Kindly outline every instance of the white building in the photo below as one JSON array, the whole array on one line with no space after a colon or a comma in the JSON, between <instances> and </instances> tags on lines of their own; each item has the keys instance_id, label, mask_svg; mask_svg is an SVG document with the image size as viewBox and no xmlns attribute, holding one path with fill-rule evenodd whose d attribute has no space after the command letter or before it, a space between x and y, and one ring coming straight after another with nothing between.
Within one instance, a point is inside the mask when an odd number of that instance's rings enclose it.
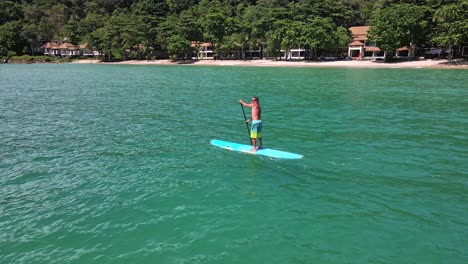
<instances>
[{"instance_id":1,"label":"white building","mask_svg":"<svg viewBox=\"0 0 468 264\"><path fill-rule=\"evenodd\" d=\"M194 50L194 55L196 55L191 58L193 59L214 59L214 56L215 54L212 47L211 43L203 42L197 42L193 41L191 44L191 46Z\"/></svg>"}]
</instances>

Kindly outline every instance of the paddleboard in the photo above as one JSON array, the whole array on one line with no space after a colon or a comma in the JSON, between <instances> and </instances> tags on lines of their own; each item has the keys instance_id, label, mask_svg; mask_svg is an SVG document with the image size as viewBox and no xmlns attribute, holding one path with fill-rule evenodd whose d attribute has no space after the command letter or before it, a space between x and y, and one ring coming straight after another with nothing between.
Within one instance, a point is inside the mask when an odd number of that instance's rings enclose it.
<instances>
[{"instance_id":1,"label":"paddleboard","mask_svg":"<svg viewBox=\"0 0 468 264\"><path fill-rule=\"evenodd\" d=\"M284 159L299 159L303 158L303 155L272 149L262 149L255 151L251 151L252 147L251 145L248 145L230 142L219 140L214 139L209 142L214 146L233 151L245 153L255 155L259 155L273 158Z\"/></svg>"}]
</instances>

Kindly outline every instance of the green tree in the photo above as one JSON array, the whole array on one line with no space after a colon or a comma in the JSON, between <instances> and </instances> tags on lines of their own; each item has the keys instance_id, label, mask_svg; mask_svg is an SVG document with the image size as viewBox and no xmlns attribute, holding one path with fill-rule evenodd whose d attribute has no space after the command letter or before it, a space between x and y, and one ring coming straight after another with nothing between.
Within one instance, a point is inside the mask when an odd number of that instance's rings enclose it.
<instances>
[{"instance_id":1,"label":"green tree","mask_svg":"<svg viewBox=\"0 0 468 264\"><path fill-rule=\"evenodd\" d=\"M46 16L45 11L48 7L42 7L35 3L33 4L29 4L24 6L23 10L24 16L24 27L27 32L28 38L31 42L33 41L37 41L42 39L49 40L51 39L51 35L47 30L43 30L42 19Z\"/></svg>"},{"instance_id":2,"label":"green tree","mask_svg":"<svg viewBox=\"0 0 468 264\"><path fill-rule=\"evenodd\" d=\"M11 1L6 0L8 1L0 1L0 25L4 24L8 22L22 19L23 14L22 13L21 5L18 3Z\"/></svg>"},{"instance_id":3,"label":"green tree","mask_svg":"<svg viewBox=\"0 0 468 264\"><path fill-rule=\"evenodd\" d=\"M353 19L359 21L361 15L353 13L353 6L349 0L323 0L319 1L307 0L302 0L307 2L309 16L316 17L321 17L331 19L333 23L339 26L343 26L348 27L353 25L357 22L353 21Z\"/></svg>"},{"instance_id":4,"label":"green tree","mask_svg":"<svg viewBox=\"0 0 468 264\"><path fill-rule=\"evenodd\" d=\"M63 39L75 44L79 44L83 37L83 34L81 24L79 20L73 19L69 19L63 29Z\"/></svg>"},{"instance_id":5,"label":"green tree","mask_svg":"<svg viewBox=\"0 0 468 264\"><path fill-rule=\"evenodd\" d=\"M178 32L178 18L174 15L170 15L166 17L166 19L159 24L157 30L157 41L162 48L166 49L169 44L169 40L171 36L179 35Z\"/></svg>"},{"instance_id":6,"label":"green tree","mask_svg":"<svg viewBox=\"0 0 468 264\"><path fill-rule=\"evenodd\" d=\"M169 9L171 12L171 14L178 14L184 10L186 10L195 5L200 1L197 0L167 0L167 4Z\"/></svg>"},{"instance_id":7,"label":"green tree","mask_svg":"<svg viewBox=\"0 0 468 264\"><path fill-rule=\"evenodd\" d=\"M312 57L317 59L317 51L321 49L322 50L332 47L336 47L337 43L336 34L336 30L335 25L330 18L315 17L317 18L309 19L304 26L304 34L303 38L308 47L312 48Z\"/></svg>"},{"instance_id":8,"label":"green tree","mask_svg":"<svg viewBox=\"0 0 468 264\"><path fill-rule=\"evenodd\" d=\"M81 32L83 35L80 40L82 42L86 42L91 45L96 45L92 42L97 42L97 38L96 31L104 26L108 18L104 16L100 15L96 13L90 13L86 15L86 17L81 20L80 23L79 27L81 28Z\"/></svg>"},{"instance_id":9,"label":"green tree","mask_svg":"<svg viewBox=\"0 0 468 264\"><path fill-rule=\"evenodd\" d=\"M215 51L218 44L222 42L225 36L230 35L232 28L232 20L220 11L214 11L207 14L201 18L201 24L203 31L204 40L210 42L212 46Z\"/></svg>"},{"instance_id":10,"label":"green tree","mask_svg":"<svg viewBox=\"0 0 468 264\"><path fill-rule=\"evenodd\" d=\"M21 21L12 21L4 24L0 26L0 56L6 56L9 51L15 52L17 54L22 54L26 42L24 38L22 38L21 33L22 28L21 25Z\"/></svg>"},{"instance_id":11,"label":"green tree","mask_svg":"<svg viewBox=\"0 0 468 264\"><path fill-rule=\"evenodd\" d=\"M454 45L456 46L468 41L468 0L460 0L455 4L443 5L434 13L433 20L436 24L432 40L438 45L448 47Z\"/></svg>"},{"instance_id":12,"label":"green tree","mask_svg":"<svg viewBox=\"0 0 468 264\"><path fill-rule=\"evenodd\" d=\"M50 9L45 11L46 17L44 17L42 21L42 25L46 27L45 29L51 34L49 39L54 38L63 38L64 29L66 24L68 20L68 16L67 7L62 4L53 5Z\"/></svg>"},{"instance_id":13,"label":"green tree","mask_svg":"<svg viewBox=\"0 0 468 264\"><path fill-rule=\"evenodd\" d=\"M372 21L372 25L369 32L369 39L374 42L383 50L387 52L392 52L401 47L406 46L410 46L413 44L418 44L418 41L424 38L426 33L425 31L427 24L425 17L426 7L418 6L411 4L399 4L384 8L378 12Z\"/></svg>"},{"instance_id":14,"label":"green tree","mask_svg":"<svg viewBox=\"0 0 468 264\"><path fill-rule=\"evenodd\" d=\"M191 9L185 10L181 13L176 21L177 33L182 36L189 40L194 41L203 41L203 36L200 24L198 22L198 17L200 16L197 12L196 8L189 8Z\"/></svg>"},{"instance_id":15,"label":"green tree","mask_svg":"<svg viewBox=\"0 0 468 264\"><path fill-rule=\"evenodd\" d=\"M267 41L267 35L268 31L272 28L274 19L269 14L269 7L260 5L251 5L246 8L240 19L241 23L240 27L249 34L248 44L249 48L260 48L262 54L263 54L263 50Z\"/></svg>"},{"instance_id":16,"label":"green tree","mask_svg":"<svg viewBox=\"0 0 468 264\"><path fill-rule=\"evenodd\" d=\"M270 55L276 57L280 57L282 49L289 49L292 44L286 39L287 35L287 30L292 21L284 19L282 20L275 21L273 25L273 29L269 30L266 35L267 41L267 50Z\"/></svg>"},{"instance_id":17,"label":"green tree","mask_svg":"<svg viewBox=\"0 0 468 264\"><path fill-rule=\"evenodd\" d=\"M105 28L109 32L106 34L112 34L110 43L114 54L120 54L121 57L133 50L138 49L145 39L144 36L144 24L141 16L133 15L120 10L115 12L106 25Z\"/></svg>"},{"instance_id":18,"label":"green tree","mask_svg":"<svg viewBox=\"0 0 468 264\"><path fill-rule=\"evenodd\" d=\"M174 35L170 37L169 36L167 49L172 59L186 59L189 57L190 49L190 47L191 42L182 36L178 35Z\"/></svg>"},{"instance_id":19,"label":"green tree","mask_svg":"<svg viewBox=\"0 0 468 264\"><path fill-rule=\"evenodd\" d=\"M143 39L140 29L141 25L141 17L132 15L123 9L117 9L113 14L105 23L103 27L97 30L93 36L98 38L93 39L108 56L114 56L117 58L123 58L142 43Z\"/></svg>"},{"instance_id":20,"label":"green tree","mask_svg":"<svg viewBox=\"0 0 468 264\"><path fill-rule=\"evenodd\" d=\"M135 3L131 8L132 13L140 18L140 27L142 39L142 44L152 50L155 48L159 47L158 38L158 28L160 24L164 21L166 15L169 11L169 6L165 0L140 0Z\"/></svg>"},{"instance_id":21,"label":"green tree","mask_svg":"<svg viewBox=\"0 0 468 264\"><path fill-rule=\"evenodd\" d=\"M333 52L335 57L340 55L342 54L338 54L339 52L344 50L347 49L347 46L350 41L350 33L348 29L344 27L340 26L333 32L333 41L327 48L327 50Z\"/></svg>"}]
</instances>

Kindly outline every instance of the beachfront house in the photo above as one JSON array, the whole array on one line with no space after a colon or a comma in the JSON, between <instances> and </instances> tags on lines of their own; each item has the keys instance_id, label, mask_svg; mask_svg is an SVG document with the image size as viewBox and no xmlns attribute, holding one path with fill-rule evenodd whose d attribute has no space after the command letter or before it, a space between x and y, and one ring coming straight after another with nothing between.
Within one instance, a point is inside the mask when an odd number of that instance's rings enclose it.
<instances>
[{"instance_id":1,"label":"beachfront house","mask_svg":"<svg viewBox=\"0 0 468 264\"><path fill-rule=\"evenodd\" d=\"M78 47L80 51L80 55L84 57L88 57L101 56L102 54L102 53L94 49L91 49L88 43L85 43L78 46Z\"/></svg>"},{"instance_id":2,"label":"beachfront house","mask_svg":"<svg viewBox=\"0 0 468 264\"><path fill-rule=\"evenodd\" d=\"M41 47L44 51L44 55L53 56L58 56L59 54L59 49L58 51L59 44L56 42L48 42Z\"/></svg>"},{"instance_id":3,"label":"beachfront house","mask_svg":"<svg viewBox=\"0 0 468 264\"><path fill-rule=\"evenodd\" d=\"M192 59L204 60L208 59L209 60L214 59L215 53L212 47L211 43L206 42L202 42L192 41L191 46L193 53ZM306 49L298 47L288 50L282 50L278 58L275 56L276 59L293 60L304 60L306 57ZM270 58L270 56L265 49L250 49L244 51L245 55L245 59L255 59ZM232 51L219 54L220 58L242 58L242 54L238 51Z\"/></svg>"},{"instance_id":4,"label":"beachfront house","mask_svg":"<svg viewBox=\"0 0 468 264\"><path fill-rule=\"evenodd\" d=\"M80 52L79 47L76 46L70 43L64 42L66 43L64 43L57 47L60 56L62 57L66 57L79 56L80 54Z\"/></svg>"},{"instance_id":5,"label":"beachfront house","mask_svg":"<svg viewBox=\"0 0 468 264\"><path fill-rule=\"evenodd\" d=\"M396 50L395 54L396 58L405 59L411 59L415 57L415 53L416 49L415 45L414 45L410 47L403 47Z\"/></svg>"},{"instance_id":6,"label":"beachfront house","mask_svg":"<svg viewBox=\"0 0 468 264\"><path fill-rule=\"evenodd\" d=\"M296 47L298 48L294 48L287 51L283 50L281 50L281 59L290 60L304 60L306 56L306 51L304 48Z\"/></svg>"},{"instance_id":7,"label":"beachfront house","mask_svg":"<svg viewBox=\"0 0 468 264\"><path fill-rule=\"evenodd\" d=\"M53 42L48 42L41 47L43 54L48 56L67 57L75 57L82 56L87 57L94 56L98 56L103 55L99 51L91 49L87 43L80 45L76 46L70 43L64 42L66 43L61 43L57 41L51 41Z\"/></svg>"},{"instance_id":8,"label":"beachfront house","mask_svg":"<svg viewBox=\"0 0 468 264\"><path fill-rule=\"evenodd\" d=\"M351 32L351 41L348 45L348 57L356 60L360 59L364 59L375 60L384 58L384 52L381 51L379 47L377 47L375 43L370 43L367 36L370 26L358 26L354 27L350 27L349 29Z\"/></svg>"},{"instance_id":9,"label":"beachfront house","mask_svg":"<svg viewBox=\"0 0 468 264\"><path fill-rule=\"evenodd\" d=\"M53 56L68 57L75 56L79 56L80 54L79 48L70 43L49 42L48 42L41 47L44 51L44 55Z\"/></svg>"},{"instance_id":10,"label":"beachfront house","mask_svg":"<svg viewBox=\"0 0 468 264\"><path fill-rule=\"evenodd\" d=\"M212 47L211 43L203 42L192 41L191 46L193 53L192 59L214 59L215 54Z\"/></svg>"},{"instance_id":11,"label":"beachfront house","mask_svg":"<svg viewBox=\"0 0 468 264\"><path fill-rule=\"evenodd\" d=\"M369 42L367 36L370 26L358 26L356 27L350 27L351 35L352 39L348 46L348 55L351 59L360 60L377 60L384 59L385 54L375 43ZM415 53L416 49L415 44L410 47L401 47L395 51L395 57L401 59L411 59L415 57Z\"/></svg>"}]
</instances>

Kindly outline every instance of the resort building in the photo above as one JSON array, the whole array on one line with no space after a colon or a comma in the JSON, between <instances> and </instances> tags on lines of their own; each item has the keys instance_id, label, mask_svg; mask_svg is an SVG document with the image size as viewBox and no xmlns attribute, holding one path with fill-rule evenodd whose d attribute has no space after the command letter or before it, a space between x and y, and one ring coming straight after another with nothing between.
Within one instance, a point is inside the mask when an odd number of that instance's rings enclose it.
<instances>
[{"instance_id":1,"label":"resort building","mask_svg":"<svg viewBox=\"0 0 468 264\"><path fill-rule=\"evenodd\" d=\"M403 47L396 50L395 55L398 58L405 58L407 59L416 57L415 56L415 50L416 50L415 46L411 47Z\"/></svg>"},{"instance_id":2,"label":"resort building","mask_svg":"<svg viewBox=\"0 0 468 264\"><path fill-rule=\"evenodd\" d=\"M53 56L63 57L92 56L98 56L102 54L98 51L90 49L88 44L86 43L82 45L76 46L70 43L64 42L66 43L61 43L57 41L51 41L53 42L48 42L41 47L44 55Z\"/></svg>"},{"instance_id":3,"label":"resort building","mask_svg":"<svg viewBox=\"0 0 468 264\"><path fill-rule=\"evenodd\" d=\"M234 51L226 52L222 54L218 54L218 58L233 58L237 59L241 58L250 59L254 59L271 58L265 49L250 49L242 52L238 50ZM211 43L205 42L200 42L192 41L191 45L193 52L192 59L204 60L209 59L214 59L215 53L212 47ZM277 59L288 60L304 60L306 57L306 50L303 48L295 48L288 50L282 50L278 58L274 57Z\"/></svg>"},{"instance_id":4,"label":"resort building","mask_svg":"<svg viewBox=\"0 0 468 264\"><path fill-rule=\"evenodd\" d=\"M78 47L70 43L63 43L57 48L61 57L65 57L78 56L80 55L80 52Z\"/></svg>"},{"instance_id":5,"label":"resort building","mask_svg":"<svg viewBox=\"0 0 468 264\"><path fill-rule=\"evenodd\" d=\"M367 35L370 28L370 26L359 26L355 27L350 27L352 41L348 45L348 57L356 60L361 59L372 59L370 60L383 59L384 57L384 52L381 51L380 48L375 45L375 43L369 43Z\"/></svg>"},{"instance_id":6,"label":"resort building","mask_svg":"<svg viewBox=\"0 0 468 264\"><path fill-rule=\"evenodd\" d=\"M85 57L100 56L102 55L102 53L96 50L91 49L88 43L85 43L78 46L78 47L81 53L80 55Z\"/></svg>"},{"instance_id":7,"label":"resort building","mask_svg":"<svg viewBox=\"0 0 468 264\"><path fill-rule=\"evenodd\" d=\"M211 43L203 42L199 42L193 41L191 44L191 46L194 51L194 53L192 59L214 59L214 52Z\"/></svg>"},{"instance_id":8,"label":"resort building","mask_svg":"<svg viewBox=\"0 0 468 264\"><path fill-rule=\"evenodd\" d=\"M385 54L375 43L369 42L367 37L370 26L359 26L355 27L350 27L351 35L352 39L348 46L348 57L357 60L377 60L384 59ZM403 47L396 50L395 53L396 58L410 59L415 57L415 52L416 48L414 45L410 47Z\"/></svg>"},{"instance_id":9,"label":"resort building","mask_svg":"<svg viewBox=\"0 0 468 264\"><path fill-rule=\"evenodd\" d=\"M48 42L41 47L44 51L44 55L53 56L59 56L59 54L58 50L59 44L56 42Z\"/></svg>"},{"instance_id":10,"label":"resort building","mask_svg":"<svg viewBox=\"0 0 468 264\"><path fill-rule=\"evenodd\" d=\"M282 59L289 60L287 59L294 60L304 60L306 57L306 50L302 48L294 48L287 51L283 50L281 50L281 59Z\"/></svg>"}]
</instances>

